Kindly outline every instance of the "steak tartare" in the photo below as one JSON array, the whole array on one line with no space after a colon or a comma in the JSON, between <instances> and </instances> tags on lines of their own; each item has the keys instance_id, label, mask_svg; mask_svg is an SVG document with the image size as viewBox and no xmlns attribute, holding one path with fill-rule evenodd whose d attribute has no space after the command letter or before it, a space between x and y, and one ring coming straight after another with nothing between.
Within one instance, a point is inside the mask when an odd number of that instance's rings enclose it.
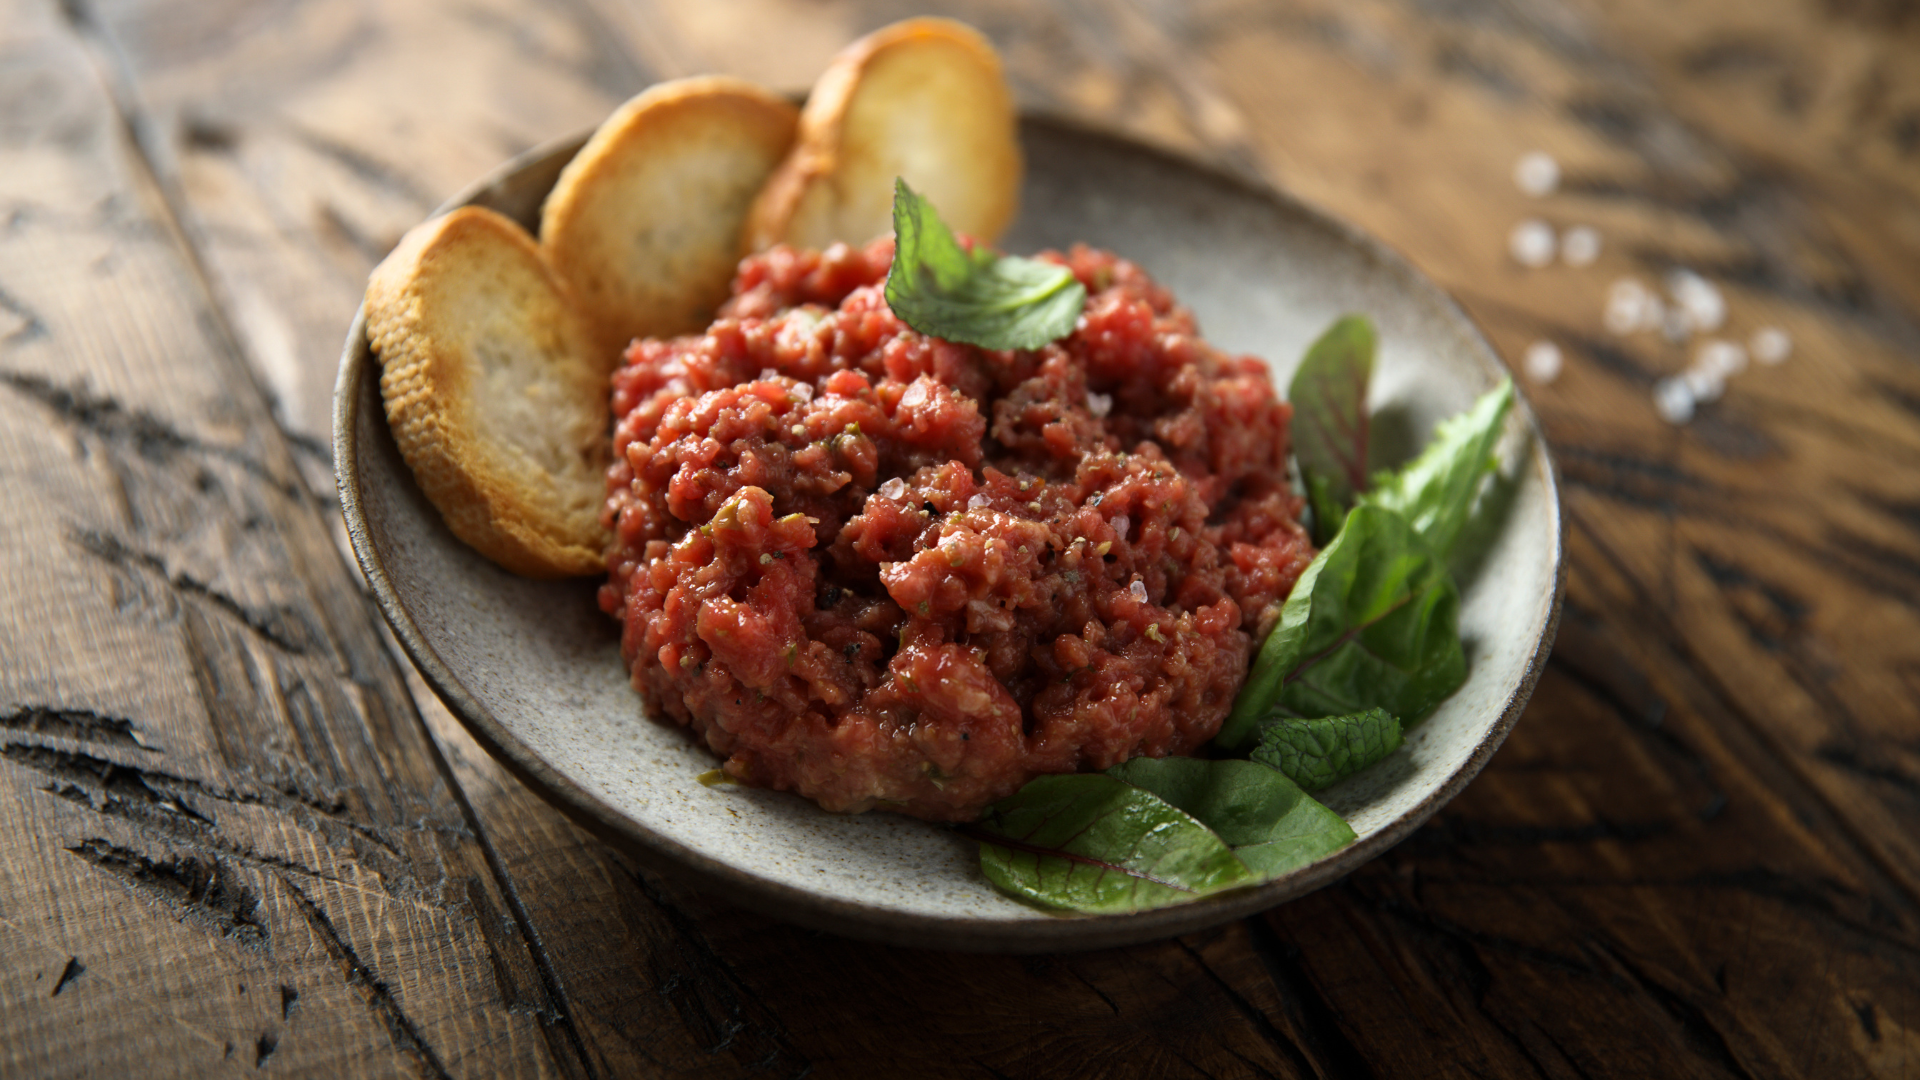
<instances>
[{"instance_id":1,"label":"steak tartare","mask_svg":"<svg viewBox=\"0 0 1920 1080\"><path fill-rule=\"evenodd\" d=\"M991 351L924 336L897 320L882 294L893 242L819 252L777 248L742 262L729 300L705 335L634 342L613 381L614 450L605 520L614 533L600 605L623 622L622 653L652 713L691 727L745 784L800 792L831 811L892 810L931 820L967 821L1038 774L1103 769L1135 756L1191 753L1215 735L1244 678L1253 646L1314 554L1286 479L1289 407L1278 398L1263 361L1223 354L1198 337L1191 315L1132 263L1085 247L1039 257L1067 265L1090 294L1073 334L1036 351Z\"/></svg>"}]
</instances>

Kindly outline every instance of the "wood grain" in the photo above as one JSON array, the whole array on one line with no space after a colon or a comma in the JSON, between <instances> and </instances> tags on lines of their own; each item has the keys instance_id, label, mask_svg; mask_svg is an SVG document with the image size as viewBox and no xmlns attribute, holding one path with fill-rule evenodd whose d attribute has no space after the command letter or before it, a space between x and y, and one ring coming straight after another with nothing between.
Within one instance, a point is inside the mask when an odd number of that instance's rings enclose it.
<instances>
[{"instance_id":1,"label":"wood grain","mask_svg":"<svg viewBox=\"0 0 1920 1080\"><path fill-rule=\"evenodd\" d=\"M0 34L9 168L0 171L0 437L21 520L4 546L6 779L16 796L0 810L0 1070L51 1076L146 1062L371 1075L805 1076L1908 1076L1920 1061L1920 707L1920 64L1920 23L1892 4L1589 3L1071 0L945 4L996 38L1024 104L1093 121L1286 187L1379 235L1454 291L1507 356L1544 337L1569 356L1557 382L1526 387L1563 470L1571 561L1568 617L1530 711L1484 775L1415 837L1338 885L1260 917L1176 941L1069 957L981 958L864 945L794 930L654 876L554 813L487 758L417 683L415 713L328 538L327 399L339 339L371 263L432 205L514 152L585 127L651 78L723 70L796 90L855 34L919 9L893 0L614 0L351 3L12 0ZM1600 317L1609 282L1705 272L1728 291L1732 336L1778 324L1797 344L1787 364L1746 371L1684 428L1657 419L1649 391L1689 355L1656 335L1609 335ZM1507 229L1526 216L1602 229L1599 264L1525 272L1505 255ZM1558 194L1528 200L1509 179L1514 159L1549 149L1567 170Z\"/></svg>"},{"instance_id":2,"label":"wood grain","mask_svg":"<svg viewBox=\"0 0 1920 1080\"><path fill-rule=\"evenodd\" d=\"M540 1018L551 1011L528 948L512 927L466 817L330 539L326 505L309 492L247 369L225 335L170 217L79 41L46 4L9 4L11 47L0 65L12 114L5 130L3 292L15 323L0 346L0 431L14 511L5 539L0 734L7 799L0 803L0 998L7 1074L208 1075L266 1067L359 1076L552 1075L567 1053Z\"/></svg>"}]
</instances>

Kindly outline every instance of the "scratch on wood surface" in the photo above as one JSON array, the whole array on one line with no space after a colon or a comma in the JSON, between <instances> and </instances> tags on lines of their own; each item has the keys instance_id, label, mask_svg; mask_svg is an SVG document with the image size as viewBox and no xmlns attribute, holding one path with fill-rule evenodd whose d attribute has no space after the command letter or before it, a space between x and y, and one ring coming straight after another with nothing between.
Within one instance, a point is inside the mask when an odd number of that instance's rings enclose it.
<instances>
[{"instance_id":1,"label":"scratch on wood surface","mask_svg":"<svg viewBox=\"0 0 1920 1080\"><path fill-rule=\"evenodd\" d=\"M1301 1075L1309 1076L1322 1072L1307 1050L1290 1038L1259 1008L1231 983L1212 968L1201 954L1181 937L1174 942L1229 1001L1237 1012L1259 1033L1264 1041L1292 1063Z\"/></svg>"},{"instance_id":2,"label":"scratch on wood surface","mask_svg":"<svg viewBox=\"0 0 1920 1080\"><path fill-rule=\"evenodd\" d=\"M413 1061L418 1075L436 1080L452 1080L434 1050L421 1035L418 1027L402 1010L389 989L362 960L315 902L291 882L281 876L280 883L294 899L319 941L336 963L345 983L359 993L369 1008L381 1019L396 1049Z\"/></svg>"},{"instance_id":3,"label":"scratch on wood surface","mask_svg":"<svg viewBox=\"0 0 1920 1080\"><path fill-rule=\"evenodd\" d=\"M75 956L69 958L49 996L57 997L75 980L85 973L86 967Z\"/></svg>"},{"instance_id":4,"label":"scratch on wood surface","mask_svg":"<svg viewBox=\"0 0 1920 1080\"><path fill-rule=\"evenodd\" d=\"M252 890L237 881L235 871L218 858L205 862L190 856L158 861L100 838L92 838L66 849L89 863L126 881L137 893L158 900L188 922L257 951L266 949L269 931L256 917L258 899Z\"/></svg>"},{"instance_id":5,"label":"scratch on wood surface","mask_svg":"<svg viewBox=\"0 0 1920 1080\"><path fill-rule=\"evenodd\" d=\"M301 656L312 651L320 637L301 611L289 605L278 605L265 611L253 608L183 571L172 571L162 557L135 548L115 536L100 530L76 529L69 534L74 543L95 557L121 567L144 569L156 575L177 591L202 598L284 652Z\"/></svg>"},{"instance_id":6,"label":"scratch on wood surface","mask_svg":"<svg viewBox=\"0 0 1920 1080\"><path fill-rule=\"evenodd\" d=\"M254 1065L256 1069L263 1068L273 1056L278 1047L278 1039L270 1033L261 1033L256 1041L256 1051Z\"/></svg>"},{"instance_id":7,"label":"scratch on wood surface","mask_svg":"<svg viewBox=\"0 0 1920 1080\"><path fill-rule=\"evenodd\" d=\"M35 374L0 370L0 382L43 405L65 422L109 442L131 448L140 458L154 464L167 464L177 454L189 453L214 457L233 464L289 499L325 505L325 500L316 499L297 479L283 478L240 449L218 445L184 434L146 410L126 408L113 397L96 394L81 379L63 388Z\"/></svg>"},{"instance_id":8,"label":"scratch on wood surface","mask_svg":"<svg viewBox=\"0 0 1920 1080\"><path fill-rule=\"evenodd\" d=\"M103 743L157 753L164 752L158 747L149 745L141 736L137 727L128 718L108 716L89 709L75 709L33 704L16 707L14 712L0 717L0 728L79 741Z\"/></svg>"}]
</instances>

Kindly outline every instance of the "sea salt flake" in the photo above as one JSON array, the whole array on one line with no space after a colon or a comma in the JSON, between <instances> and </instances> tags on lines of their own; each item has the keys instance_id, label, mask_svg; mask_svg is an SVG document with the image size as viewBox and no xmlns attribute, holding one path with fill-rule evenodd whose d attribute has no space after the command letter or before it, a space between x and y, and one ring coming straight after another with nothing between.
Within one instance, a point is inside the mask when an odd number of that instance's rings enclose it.
<instances>
[{"instance_id":1,"label":"sea salt flake","mask_svg":"<svg viewBox=\"0 0 1920 1080\"><path fill-rule=\"evenodd\" d=\"M1738 344L1719 339L1709 339L1701 344L1695 355L1694 365L1702 370L1716 372L1723 378L1730 377L1744 371L1748 365L1748 351Z\"/></svg>"},{"instance_id":2,"label":"sea salt flake","mask_svg":"<svg viewBox=\"0 0 1920 1080\"><path fill-rule=\"evenodd\" d=\"M1562 235L1560 246L1561 259L1568 265L1574 267L1587 267L1596 262L1602 249L1601 236L1596 229L1583 225L1570 228Z\"/></svg>"},{"instance_id":3,"label":"sea salt flake","mask_svg":"<svg viewBox=\"0 0 1920 1080\"><path fill-rule=\"evenodd\" d=\"M905 494L907 484L901 477L893 477L882 483L877 493L888 500L897 500Z\"/></svg>"},{"instance_id":4,"label":"sea salt flake","mask_svg":"<svg viewBox=\"0 0 1920 1080\"><path fill-rule=\"evenodd\" d=\"M1135 580L1130 585L1129 590L1132 597L1137 601L1144 603L1148 600L1148 594L1147 589L1143 582L1139 580Z\"/></svg>"},{"instance_id":5,"label":"sea salt flake","mask_svg":"<svg viewBox=\"0 0 1920 1080\"><path fill-rule=\"evenodd\" d=\"M1553 261L1556 245L1555 235L1551 226L1544 221L1537 219L1526 219L1517 224L1509 235L1508 244L1510 255L1522 265L1531 268L1545 267Z\"/></svg>"},{"instance_id":6,"label":"sea salt flake","mask_svg":"<svg viewBox=\"0 0 1920 1080\"><path fill-rule=\"evenodd\" d=\"M1695 401L1693 395L1684 382L1677 378L1665 378L1656 383L1653 392L1654 405L1661 418L1672 424L1682 424L1688 421L1694 413Z\"/></svg>"},{"instance_id":7,"label":"sea salt flake","mask_svg":"<svg viewBox=\"0 0 1920 1080\"><path fill-rule=\"evenodd\" d=\"M1623 336L1643 329L1647 304L1655 299L1644 285L1636 279L1628 277L1616 280L1609 288L1604 320L1606 328L1616 335Z\"/></svg>"},{"instance_id":8,"label":"sea salt flake","mask_svg":"<svg viewBox=\"0 0 1920 1080\"><path fill-rule=\"evenodd\" d=\"M1116 516L1110 520L1110 525L1120 539L1125 540L1131 523L1128 515L1122 514Z\"/></svg>"},{"instance_id":9,"label":"sea salt flake","mask_svg":"<svg viewBox=\"0 0 1920 1080\"><path fill-rule=\"evenodd\" d=\"M1690 367L1679 377L1696 402L1710 402L1720 397L1725 390L1725 377L1720 372L1699 367Z\"/></svg>"},{"instance_id":10,"label":"sea salt flake","mask_svg":"<svg viewBox=\"0 0 1920 1080\"><path fill-rule=\"evenodd\" d=\"M1086 404L1090 413L1098 418L1104 418L1110 413L1113 401L1111 395L1097 393L1089 391L1086 395Z\"/></svg>"},{"instance_id":11,"label":"sea salt flake","mask_svg":"<svg viewBox=\"0 0 1920 1080\"><path fill-rule=\"evenodd\" d=\"M1551 341L1539 340L1529 345L1523 356L1523 370L1531 380L1543 384L1555 381L1563 367L1563 356L1560 348Z\"/></svg>"},{"instance_id":12,"label":"sea salt flake","mask_svg":"<svg viewBox=\"0 0 1920 1080\"><path fill-rule=\"evenodd\" d=\"M967 505L968 509L973 510L983 509L989 506L989 498L983 494L975 494L969 500Z\"/></svg>"},{"instance_id":13,"label":"sea salt flake","mask_svg":"<svg viewBox=\"0 0 1920 1080\"><path fill-rule=\"evenodd\" d=\"M1762 328L1754 333L1749 344L1752 357L1760 363L1771 366L1783 362L1791 354L1793 342L1786 332L1776 327L1769 326Z\"/></svg>"},{"instance_id":14,"label":"sea salt flake","mask_svg":"<svg viewBox=\"0 0 1920 1080\"><path fill-rule=\"evenodd\" d=\"M1693 330L1709 332L1719 329L1725 322L1727 311L1726 301L1719 288L1692 270L1680 269L1669 275L1667 283L1669 294L1681 310Z\"/></svg>"},{"instance_id":15,"label":"sea salt flake","mask_svg":"<svg viewBox=\"0 0 1920 1080\"><path fill-rule=\"evenodd\" d=\"M1539 151L1532 151L1521 156L1515 163L1513 174L1515 184L1525 194L1535 197L1541 197L1552 193L1557 187L1560 177L1560 168L1556 160L1549 154Z\"/></svg>"}]
</instances>

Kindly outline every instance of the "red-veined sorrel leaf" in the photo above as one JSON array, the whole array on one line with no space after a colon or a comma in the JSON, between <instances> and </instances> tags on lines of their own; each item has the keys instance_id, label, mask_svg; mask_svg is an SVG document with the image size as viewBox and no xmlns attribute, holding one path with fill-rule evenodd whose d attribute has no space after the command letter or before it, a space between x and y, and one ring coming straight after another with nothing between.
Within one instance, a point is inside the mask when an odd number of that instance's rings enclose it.
<instances>
[{"instance_id":1,"label":"red-veined sorrel leaf","mask_svg":"<svg viewBox=\"0 0 1920 1080\"><path fill-rule=\"evenodd\" d=\"M1129 913L1177 904L1258 880L1220 838L1192 817L1143 789L1099 773L1036 777L1014 795L991 806L980 821L961 830L981 841L981 868L992 883L1007 893L1046 906L1090 913Z\"/></svg>"}]
</instances>

